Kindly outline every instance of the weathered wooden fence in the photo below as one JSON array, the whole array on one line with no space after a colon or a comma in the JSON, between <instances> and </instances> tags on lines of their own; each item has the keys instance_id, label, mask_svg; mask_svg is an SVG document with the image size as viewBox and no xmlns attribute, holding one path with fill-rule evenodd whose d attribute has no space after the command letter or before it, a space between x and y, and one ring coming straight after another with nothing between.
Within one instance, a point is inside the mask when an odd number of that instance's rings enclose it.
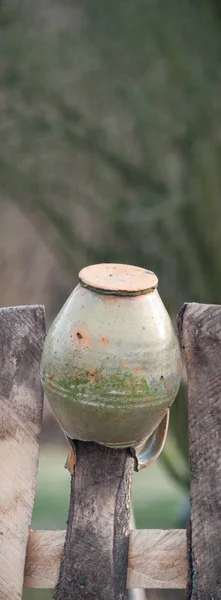
<instances>
[{"instance_id":1,"label":"weathered wooden fence","mask_svg":"<svg viewBox=\"0 0 221 600\"><path fill-rule=\"evenodd\" d=\"M178 316L178 329L187 370L189 407L189 441L191 521L186 530L131 530L129 534L129 555L124 541L127 537L129 507L128 482L131 477L131 460L123 452L121 464L116 458L121 451L101 449L93 443L88 451L88 445L80 443L77 449L78 459L72 481L72 500L70 505L68 531L65 543L65 531L30 531L38 465L39 443L43 404L43 394L39 376L39 364L45 336L44 308L40 306L0 309L0 600L18 600L22 598L23 588L54 588L59 580L55 594L56 600L89 599L120 600L125 598L126 578L128 588L148 588L187 589L187 598L205 600L221 598L221 306L212 305L186 304ZM106 476L100 462L105 461ZM62 555L63 565L59 571ZM87 460L90 465L86 473Z\"/></svg>"}]
</instances>

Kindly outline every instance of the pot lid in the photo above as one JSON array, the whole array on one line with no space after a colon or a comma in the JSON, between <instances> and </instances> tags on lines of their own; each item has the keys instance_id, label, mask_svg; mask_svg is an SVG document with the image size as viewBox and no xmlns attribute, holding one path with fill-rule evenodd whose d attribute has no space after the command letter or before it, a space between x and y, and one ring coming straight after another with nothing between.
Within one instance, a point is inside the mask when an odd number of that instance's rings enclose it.
<instances>
[{"instance_id":1,"label":"pot lid","mask_svg":"<svg viewBox=\"0 0 221 600\"><path fill-rule=\"evenodd\" d=\"M82 286L102 294L123 295L133 296L148 293L155 289L158 284L158 278L152 271L135 266L122 264L102 263L83 268L79 273L79 280Z\"/></svg>"}]
</instances>

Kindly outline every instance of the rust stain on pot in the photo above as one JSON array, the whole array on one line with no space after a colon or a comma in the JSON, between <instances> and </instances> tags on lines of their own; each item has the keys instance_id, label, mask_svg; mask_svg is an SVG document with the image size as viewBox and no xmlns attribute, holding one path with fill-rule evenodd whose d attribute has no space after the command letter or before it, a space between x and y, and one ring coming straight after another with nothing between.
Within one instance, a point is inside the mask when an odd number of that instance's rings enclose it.
<instances>
[{"instance_id":1,"label":"rust stain on pot","mask_svg":"<svg viewBox=\"0 0 221 600\"><path fill-rule=\"evenodd\" d=\"M109 294L105 294L103 300L104 298L105 303L109 303L114 302L115 304L116 300L116 294L111 293ZM101 293L100 289L99 291L98 289L97 291ZM93 290L92 286L90 289Z\"/></svg>"},{"instance_id":2,"label":"rust stain on pot","mask_svg":"<svg viewBox=\"0 0 221 600\"><path fill-rule=\"evenodd\" d=\"M120 366L123 368L127 367L127 363L126 360L122 359L121 361L120 359Z\"/></svg>"},{"instance_id":3,"label":"rust stain on pot","mask_svg":"<svg viewBox=\"0 0 221 600\"><path fill-rule=\"evenodd\" d=\"M66 424L66 422L65 418L62 418L61 416L60 421L61 426L65 428Z\"/></svg>"},{"instance_id":4,"label":"rust stain on pot","mask_svg":"<svg viewBox=\"0 0 221 600\"><path fill-rule=\"evenodd\" d=\"M88 332L86 328L81 325L76 328L73 329L71 333L72 343L73 347L74 346L88 347L89 343L88 334Z\"/></svg>"},{"instance_id":5,"label":"rust stain on pot","mask_svg":"<svg viewBox=\"0 0 221 600\"><path fill-rule=\"evenodd\" d=\"M169 380L166 382L166 389L170 392L173 388L173 383L171 379L167 379Z\"/></svg>"},{"instance_id":6,"label":"rust stain on pot","mask_svg":"<svg viewBox=\"0 0 221 600\"><path fill-rule=\"evenodd\" d=\"M109 342L109 338L106 336L102 336L100 339L100 341L104 344L108 344Z\"/></svg>"},{"instance_id":7,"label":"rust stain on pot","mask_svg":"<svg viewBox=\"0 0 221 600\"><path fill-rule=\"evenodd\" d=\"M92 383L98 382L101 376L101 375L97 369L90 369L88 372L88 380L91 384Z\"/></svg>"},{"instance_id":8,"label":"rust stain on pot","mask_svg":"<svg viewBox=\"0 0 221 600\"><path fill-rule=\"evenodd\" d=\"M140 365L136 365L132 370L132 371L135 375L139 375L142 371L142 367Z\"/></svg>"}]
</instances>

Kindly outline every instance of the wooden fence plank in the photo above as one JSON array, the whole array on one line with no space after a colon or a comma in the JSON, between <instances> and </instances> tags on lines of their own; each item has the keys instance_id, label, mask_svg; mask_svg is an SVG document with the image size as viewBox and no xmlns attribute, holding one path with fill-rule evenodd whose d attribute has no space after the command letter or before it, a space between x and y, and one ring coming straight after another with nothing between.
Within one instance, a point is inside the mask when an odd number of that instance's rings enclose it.
<instances>
[{"instance_id":1,"label":"wooden fence plank","mask_svg":"<svg viewBox=\"0 0 221 600\"><path fill-rule=\"evenodd\" d=\"M38 464L39 442L43 403L43 393L39 375L39 365L45 334L44 308L40 306L31 307L15 307L0 310L0 596L1 600L18 600L22 599L24 569L28 536L32 513Z\"/></svg>"},{"instance_id":2,"label":"wooden fence plank","mask_svg":"<svg viewBox=\"0 0 221 600\"><path fill-rule=\"evenodd\" d=\"M88 597L92 600L97 600L104 598L110 600L126 600L126 585L128 554L130 514L130 496L134 459L129 450L116 450L91 442L82 442L76 441L76 462L71 480L71 495L66 537L59 577L54 596L54 600L83 600Z\"/></svg>"},{"instance_id":3,"label":"wooden fence plank","mask_svg":"<svg viewBox=\"0 0 221 600\"><path fill-rule=\"evenodd\" d=\"M189 456L191 480L190 487L191 513L191 538L189 542L189 570L187 598L193 600L204 600L221 599L221 306L215 305L204 305L193 303L184 306L178 318L178 326L186 364L188 381L189 442Z\"/></svg>"},{"instance_id":4,"label":"wooden fence plank","mask_svg":"<svg viewBox=\"0 0 221 600\"><path fill-rule=\"evenodd\" d=\"M138 588L150 588L184 589L186 585L187 562L186 557L186 530L133 530L130 532L129 545L129 557L127 577L127 587L131 589ZM62 557L66 531L55 531L30 531L26 559L24 586L28 588L54 588L57 582L61 557Z\"/></svg>"}]
</instances>

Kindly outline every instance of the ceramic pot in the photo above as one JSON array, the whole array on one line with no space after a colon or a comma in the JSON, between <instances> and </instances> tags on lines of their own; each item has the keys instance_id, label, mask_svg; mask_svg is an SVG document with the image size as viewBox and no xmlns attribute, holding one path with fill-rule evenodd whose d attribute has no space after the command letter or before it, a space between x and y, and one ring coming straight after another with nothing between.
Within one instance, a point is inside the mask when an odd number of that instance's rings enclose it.
<instances>
[{"instance_id":1,"label":"ceramic pot","mask_svg":"<svg viewBox=\"0 0 221 600\"><path fill-rule=\"evenodd\" d=\"M162 302L157 289L158 280L154 273L137 267L115 264L103 264L87 267L79 273L79 283L68 299L50 328L45 341L41 364L41 377L46 394L55 416L67 437L71 440L92 441L115 448L134 447L140 467L145 466L161 452L166 436L169 417L169 409L175 398L180 384L182 366L179 345L169 316Z\"/></svg>"}]
</instances>

